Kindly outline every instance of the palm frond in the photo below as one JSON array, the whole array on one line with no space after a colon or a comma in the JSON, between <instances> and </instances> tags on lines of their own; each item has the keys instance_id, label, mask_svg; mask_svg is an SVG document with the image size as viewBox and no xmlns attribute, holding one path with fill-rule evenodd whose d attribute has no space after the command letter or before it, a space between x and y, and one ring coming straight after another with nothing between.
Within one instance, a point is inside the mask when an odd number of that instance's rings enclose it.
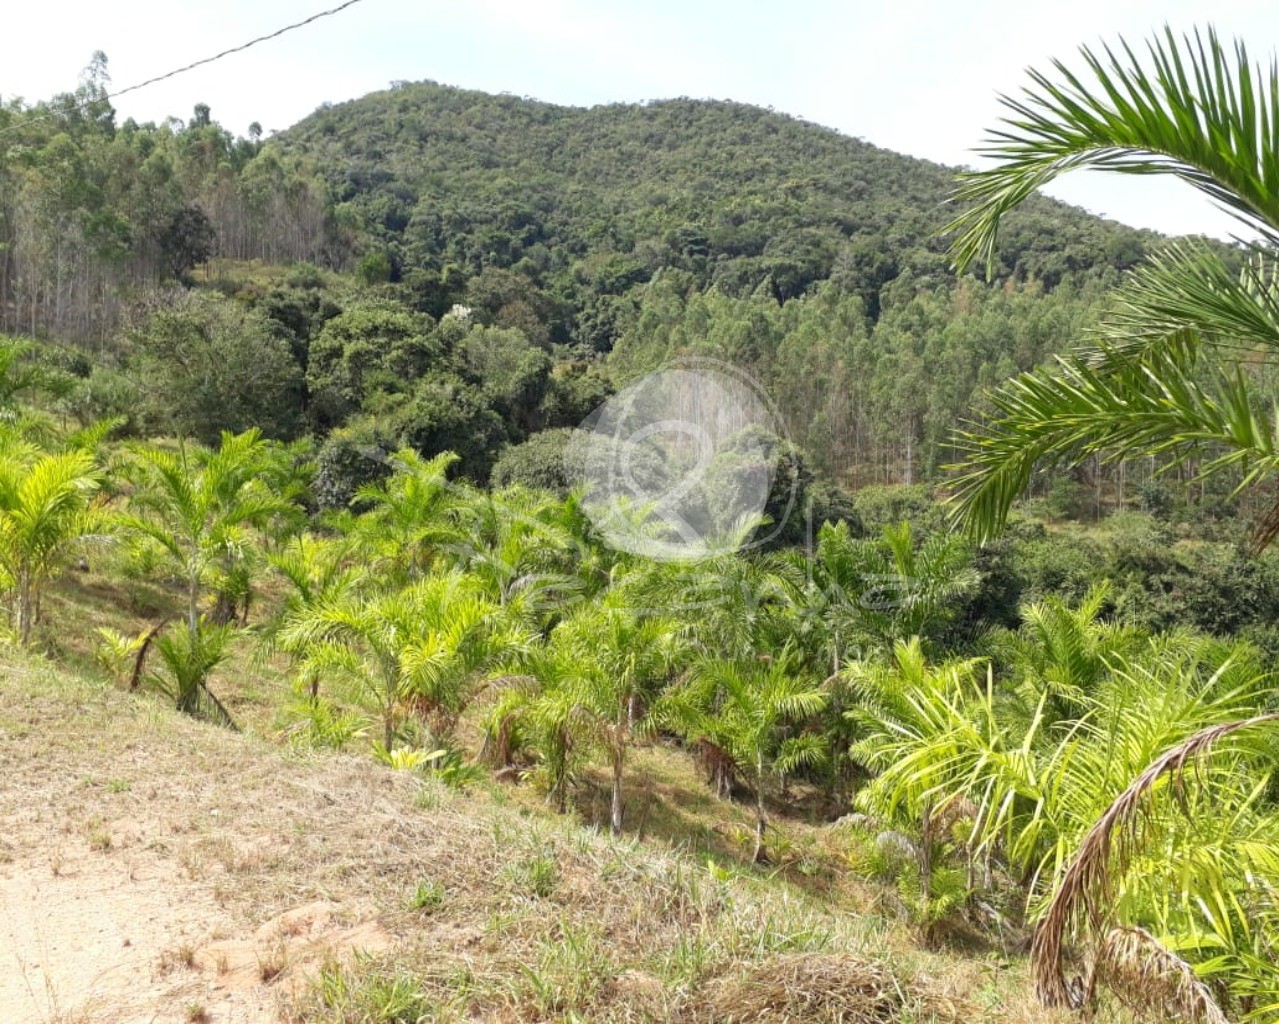
<instances>
[{"instance_id":1,"label":"palm frond","mask_svg":"<svg viewBox=\"0 0 1279 1024\"><path fill-rule=\"evenodd\" d=\"M1208 453L1199 473L1203 476L1229 468L1240 470L1242 487L1279 468L1274 425L1254 407L1254 393L1244 374L1215 374L1205 385L1172 360L1149 362L1130 374L1115 374L1096 369L1083 360L1062 358L1053 370L1022 374L990 395L996 413L988 424L961 434L960 443L968 452L954 485L954 518L977 542L992 539L1039 465L1076 462L1094 454L1110 461L1142 455L1172 455L1176 465L1198 452Z\"/></svg>"},{"instance_id":2,"label":"palm frond","mask_svg":"<svg viewBox=\"0 0 1279 1024\"><path fill-rule=\"evenodd\" d=\"M962 270L977 258L993 270L996 236L1003 215L1061 174L1087 166L1137 174L1171 174L1192 185L1271 243L1279 242L1279 69L1273 60L1265 73L1250 62L1244 44L1236 42L1231 53L1212 30L1178 39L1169 28L1148 44L1150 63L1144 64L1124 41L1097 54L1085 47L1080 52L1088 72L1082 77L1055 60L1056 79L1031 71L1032 85L1020 99L1002 98L1009 114L979 152L1002 161L999 166L968 174L954 199L973 205L948 226L959 233L952 246L953 262Z\"/></svg>"},{"instance_id":3,"label":"palm frond","mask_svg":"<svg viewBox=\"0 0 1279 1024\"><path fill-rule=\"evenodd\" d=\"M1279 721L1279 712L1211 726L1192 735L1161 754L1113 801L1079 845L1073 860L1060 881L1049 905L1035 930L1032 947L1036 989L1042 1002L1049 1007L1080 1007L1084 989L1067 981L1064 970L1065 946L1069 927L1079 917L1097 934L1104 929L1113 892L1114 876L1138 850L1141 813L1149 794L1165 776L1179 781L1188 766L1230 735Z\"/></svg>"},{"instance_id":4,"label":"palm frond","mask_svg":"<svg viewBox=\"0 0 1279 1024\"><path fill-rule=\"evenodd\" d=\"M1218 251L1198 242L1177 242L1132 270L1118 289L1095 334L1102 348L1088 359L1097 370L1144 363L1152 356L1174 356L1182 366L1192 362L1203 344L1244 359L1255 348L1279 349L1279 262L1260 253L1254 254L1239 273L1232 272Z\"/></svg>"}]
</instances>

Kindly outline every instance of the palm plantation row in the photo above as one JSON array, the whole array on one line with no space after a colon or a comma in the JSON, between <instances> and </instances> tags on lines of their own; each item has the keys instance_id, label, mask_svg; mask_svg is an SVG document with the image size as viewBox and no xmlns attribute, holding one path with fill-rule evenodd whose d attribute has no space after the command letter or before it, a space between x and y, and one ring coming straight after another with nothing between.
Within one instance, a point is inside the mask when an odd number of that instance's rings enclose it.
<instances>
[{"instance_id":1,"label":"palm plantation row","mask_svg":"<svg viewBox=\"0 0 1279 1024\"><path fill-rule=\"evenodd\" d=\"M373 749L392 765L420 770L517 768L563 812L584 768L599 763L611 781L611 830L625 829L627 759L634 745L659 734L679 739L720 797L743 796L756 809L755 860L767 860L770 816L787 812L786 789L824 793L831 811L859 809L868 837L858 866L887 880L925 937L939 940L963 917L1014 930L1044 914L1088 829L1148 763L1202 729L1243 718L1270 702L1269 676L1251 648L1183 633L1157 635L1105 621L1102 589L1075 608L1055 598L1022 608L1022 627L958 640L955 612L979 581L970 545L951 533L914 538L906 525L860 540L843 523L822 528L811 559L796 552L721 556L710 563L658 564L613 551L598 542L578 503L520 490L489 494L448 479L451 456L390 455L387 479L360 492L351 511L316 521L303 508L309 467L298 451L248 435L226 436L216 451L181 445L111 447L98 432L61 438L35 417L18 417L5 433L4 551L18 639L31 638L42 585L65 564L78 540L119 549L111 558L173 587L175 617L135 638L104 637L125 682L151 682L185 712L221 718L216 669L236 643L289 663L300 698L292 741L357 748L368 731ZM1279 879L1263 747L1222 743L1184 809L1155 800L1142 823L1144 843L1162 853L1132 857L1109 891L1115 916L1205 967L1243 1005L1265 1005L1278 989L1270 892ZM153 672L140 669L151 643L159 655Z\"/></svg>"}]
</instances>

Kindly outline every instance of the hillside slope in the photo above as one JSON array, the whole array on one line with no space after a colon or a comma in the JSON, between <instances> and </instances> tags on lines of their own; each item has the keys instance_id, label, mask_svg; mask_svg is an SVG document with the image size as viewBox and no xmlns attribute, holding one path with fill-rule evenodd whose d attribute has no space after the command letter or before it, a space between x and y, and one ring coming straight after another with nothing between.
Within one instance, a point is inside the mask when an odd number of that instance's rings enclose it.
<instances>
[{"instance_id":1,"label":"hillside slope","mask_svg":"<svg viewBox=\"0 0 1279 1024\"><path fill-rule=\"evenodd\" d=\"M284 150L307 157L329 181L339 212L359 220L390 250L401 270L525 265L580 310L592 294L617 293L665 266L681 267L733 294L748 294L762 283L780 301L837 272L866 297L873 313L879 288L902 273L945 276L944 243L934 237L954 213L946 207L956 170L891 152L814 124L742 103L683 99L582 109L423 83L404 85L317 111L277 138ZM1001 238L999 277L1035 278L1052 285L1068 274L1130 266L1156 237L1042 198L1014 217Z\"/></svg>"},{"instance_id":2,"label":"hillside slope","mask_svg":"<svg viewBox=\"0 0 1279 1024\"><path fill-rule=\"evenodd\" d=\"M423 1019L548 1020L685 1020L780 1019L803 1008L807 1020L1034 1020L1021 971L990 973L981 961L922 954L884 921L821 905L783 883L750 880L630 842L616 843L557 819L536 820L483 793L458 794L360 758L291 754L261 740L186 721L153 703L56 670L47 663L6 657L0 701L0 957L0 1019L8 1021L394 1021Z\"/></svg>"}]
</instances>

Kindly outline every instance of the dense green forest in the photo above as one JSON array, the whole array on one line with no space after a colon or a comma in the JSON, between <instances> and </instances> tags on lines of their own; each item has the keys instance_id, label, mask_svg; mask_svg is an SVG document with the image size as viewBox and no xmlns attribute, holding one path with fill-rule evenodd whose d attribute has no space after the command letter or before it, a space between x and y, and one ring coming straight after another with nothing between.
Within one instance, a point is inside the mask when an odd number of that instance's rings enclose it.
<instances>
[{"instance_id":1,"label":"dense green forest","mask_svg":"<svg viewBox=\"0 0 1279 1024\"><path fill-rule=\"evenodd\" d=\"M319 111L275 139L233 137L201 106L188 121L119 125L106 99L107 64L100 56L75 92L32 106L13 99L0 112L0 328L76 346L96 364L76 405L85 419L141 410L139 429L216 432L259 425L278 438L339 428L430 453L460 446L458 434L476 436L462 469L483 482L497 450L548 427L575 425L608 391L676 354L708 354L750 370L778 402L792 437L825 480L844 485L930 481L953 456L952 427L981 409L982 389L1070 347L1095 317L1100 297L1153 246L1156 238L1047 200L1030 199L1001 232L994 280L957 279L949 269L942 229L954 172L755 107L689 100L580 110L421 83ZM209 339L213 374L197 416L173 415L172 383L155 364L176 359L183 333ZM355 359L360 337L376 341L379 355L406 344L418 354L333 389L331 362ZM507 381L476 383L477 348L504 347ZM252 260L320 267L263 282L235 267ZM446 317L456 305L470 311L466 327L506 331L471 344ZM193 283L235 299L233 306L180 296ZM234 334L260 339L234 354L225 340ZM253 364L258 388L236 374Z\"/></svg>"},{"instance_id":2,"label":"dense green forest","mask_svg":"<svg viewBox=\"0 0 1279 1024\"><path fill-rule=\"evenodd\" d=\"M1014 106L999 166L966 178L952 207L953 173L756 107L685 100L579 110L422 83L321 110L274 140L232 138L199 107L190 123L115 124L100 58L75 93L32 106L10 101L0 123L0 300L9 337L0 346L0 561L13 645L61 656L71 647L45 600L89 573L145 622L95 636L97 663L122 688L160 692L177 711L228 726L243 725L230 665L247 651L276 686L275 736L302 749L358 751L459 788L502 778L618 837L631 834L637 750L660 740L694 763L715 797L750 808L742 870L833 872L787 852L778 820L840 822L839 866L881 886L882 909L930 947L967 942L1016 957L1030 947L1041 1002L1092 1014L1102 999L1139 1019L1273 1020L1279 1017L1279 812L1273 780L1279 562L1265 551L1278 534L1272 353L1279 340L1273 243L1279 236L1279 91L1254 92L1246 52L1169 37L1153 46L1154 73L1086 58L1093 76L1065 99L1046 78L1034 109ZM780 527L772 544L659 562L611 544L566 466L574 428L627 383L681 355L713 356L746 371L775 399L789 430L766 437L767 473L798 493L735 528ZM1035 196L1034 188L1087 159L1111 167L1121 151L1139 173L1173 173L1230 206L1264 238L1252 249L1138 233ZM575 801L595 771L607 808L594 815ZM634 507L637 528L662 533L653 508Z\"/></svg>"}]
</instances>

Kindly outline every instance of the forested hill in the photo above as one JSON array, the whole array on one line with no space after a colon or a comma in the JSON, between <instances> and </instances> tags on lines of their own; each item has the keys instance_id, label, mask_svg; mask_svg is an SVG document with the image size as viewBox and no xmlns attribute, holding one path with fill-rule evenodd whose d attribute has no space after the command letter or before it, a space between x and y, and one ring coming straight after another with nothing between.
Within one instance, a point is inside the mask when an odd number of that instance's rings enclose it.
<instances>
[{"instance_id":1,"label":"forested hill","mask_svg":"<svg viewBox=\"0 0 1279 1024\"><path fill-rule=\"evenodd\" d=\"M236 138L201 103L188 120L122 124L109 104L106 58L98 54L76 90L33 105L10 99L0 112L0 331L78 345L95 363L67 402L82 420L122 416L137 431L189 433L208 439L256 425L281 438L313 433L339 466L340 446L399 445L462 454L459 471L483 482L502 453L547 428L572 425L626 379L684 353L714 356L747 369L770 391L815 472L847 486L932 480L952 458L955 426L981 409L983 389L1072 346L1092 322L1100 299L1158 238L1044 198L1025 203L1002 232L994 283L951 275L941 231L953 214L954 170L893 153L794 118L742 104L684 99L581 109L426 84L407 84L318 111L279 136ZM560 461L545 440L504 460L504 480L540 481Z\"/></svg>"},{"instance_id":2,"label":"forested hill","mask_svg":"<svg viewBox=\"0 0 1279 1024\"><path fill-rule=\"evenodd\" d=\"M1089 322L1096 301L1158 238L1044 198L1027 203L1002 231L994 285L973 278L960 287L948 267L943 229L951 218L956 170L888 151L793 117L738 103L683 99L582 109L422 83L408 84L317 111L274 141L294 160L326 178L337 223L359 231L364 278L387 277L435 318L462 301L486 323L522 330L532 342L603 354L615 382L689 351L727 359L753 372L774 395L816 469L845 483L917 481L935 475L950 458L953 430L973 409L982 388L1069 347Z\"/></svg>"},{"instance_id":3,"label":"forested hill","mask_svg":"<svg viewBox=\"0 0 1279 1024\"><path fill-rule=\"evenodd\" d=\"M832 275L862 295L873 318L882 286L904 273L924 282L946 276L945 242L935 236L955 212L946 203L956 170L894 153L789 116L738 103L684 99L580 109L423 83L407 84L318 111L279 137L285 149L311 156L330 183L335 202L385 246L396 271L514 265L549 282L565 298L589 301L590 293L622 291L666 265L684 268L729 295L748 294L762 284L781 302ZM1046 199L1030 203L1001 237L999 277L1037 280L1052 288L1067 274L1131 266L1154 237Z\"/></svg>"}]
</instances>

